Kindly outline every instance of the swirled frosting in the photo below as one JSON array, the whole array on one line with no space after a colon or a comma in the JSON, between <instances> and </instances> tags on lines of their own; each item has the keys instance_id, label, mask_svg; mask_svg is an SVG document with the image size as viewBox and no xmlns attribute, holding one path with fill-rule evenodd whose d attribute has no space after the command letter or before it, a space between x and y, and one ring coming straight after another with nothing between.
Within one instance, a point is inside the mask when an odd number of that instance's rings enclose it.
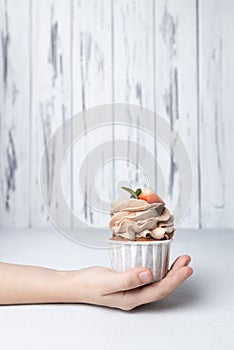
<instances>
[{"instance_id":1,"label":"swirled frosting","mask_svg":"<svg viewBox=\"0 0 234 350\"><path fill-rule=\"evenodd\" d=\"M144 200L138 199L118 199L112 203L110 212L111 218L109 225L113 235L112 239L121 239L121 238L129 240L150 239L160 240L165 239L171 239L174 232L174 218L163 204L157 203L150 204Z\"/></svg>"}]
</instances>

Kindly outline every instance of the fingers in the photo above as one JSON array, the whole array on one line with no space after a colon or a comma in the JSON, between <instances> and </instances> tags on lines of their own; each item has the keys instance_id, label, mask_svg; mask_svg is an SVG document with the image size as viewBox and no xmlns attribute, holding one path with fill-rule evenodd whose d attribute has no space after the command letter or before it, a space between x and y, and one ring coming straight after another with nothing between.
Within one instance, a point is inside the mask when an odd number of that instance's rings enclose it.
<instances>
[{"instance_id":1,"label":"fingers","mask_svg":"<svg viewBox=\"0 0 234 350\"><path fill-rule=\"evenodd\" d=\"M192 275L193 271L191 267L183 266L175 270L173 274L168 274L164 279L159 282L158 283L158 300L168 295L189 277Z\"/></svg>"},{"instance_id":2,"label":"fingers","mask_svg":"<svg viewBox=\"0 0 234 350\"><path fill-rule=\"evenodd\" d=\"M124 272L119 273L113 272L109 279L110 291L108 292L115 292L129 290L133 289L148 283L152 282L153 277L151 271L147 269L143 268L131 268Z\"/></svg>"},{"instance_id":3,"label":"fingers","mask_svg":"<svg viewBox=\"0 0 234 350\"><path fill-rule=\"evenodd\" d=\"M149 284L152 280L152 274L148 269L140 268L133 268L121 273L117 273L112 270L109 271L110 273L108 281L109 288L107 293L103 294L105 301L105 305L110 305L125 310L130 310L140 305L159 300L167 296L190 276L193 272L192 268L188 266L191 260L191 258L187 255L177 257L166 277L162 280L153 284ZM143 288L137 288L143 286Z\"/></svg>"},{"instance_id":4,"label":"fingers","mask_svg":"<svg viewBox=\"0 0 234 350\"><path fill-rule=\"evenodd\" d=\"M168 274L164 279L159 282L154 283L143 288L139 288L135 290L124 292L124 300L122 300L124 310L130 310L140 305L148 303L159 300L167 296L189 277L193 272L192 267L183 266L175 270L173 274Z\"/></svg>"},{"instance_id":5,"label":"fingers","mask_svg":"<svg viewBox=\"0 0 234 350\"><path fill-rule=\"evenodd\" d=\"M111 292L114 292L128 290L133 289L148 283L152 282L152 278L153 278L152 274L148 269L136 268L132 268L122 273L114 273L112 277L110 285L111 287ZM168 274L170 275L180 268L189 264L191 260L190 256L186 255L177 258L173 264Z\"/></svg>"},{"instance_id":6,"label":"fingers","mask_svg":"<svg viewBox=\"0 0 234 350\"><path fill-rule=\"evenodd\" d=\"M178 257L174 262L171 267L168 273L169 274L173 273L175 271L184 266L188 266L189 265L191 261L191 257L187 255L183 255L183 256Z\"/></svg>"}]
</instances>

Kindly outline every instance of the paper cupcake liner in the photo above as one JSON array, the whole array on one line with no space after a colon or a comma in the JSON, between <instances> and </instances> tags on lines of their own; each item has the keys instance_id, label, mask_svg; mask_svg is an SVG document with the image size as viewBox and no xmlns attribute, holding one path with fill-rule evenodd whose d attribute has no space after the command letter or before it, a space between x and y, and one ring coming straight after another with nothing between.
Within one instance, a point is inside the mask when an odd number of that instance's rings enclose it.
<instances>
[{"instance_id":1,"label":"paper cupcake liner","mask_svg":"<svg viewBox=\"0 0 234 350\"><path fill-rule=\"evenodd\" d=\"M117 272L121 272L125 271L130 268L135 267L145 267L151 270L153 275L153 280L158 281L162 279L166 276L168 269L169 265L170 253L170 249L172 240L158 241L148 241L150 242L142 241L118 241L107 239L108 243L110 254L112 268Z\"/></svg>"}]
</instances>

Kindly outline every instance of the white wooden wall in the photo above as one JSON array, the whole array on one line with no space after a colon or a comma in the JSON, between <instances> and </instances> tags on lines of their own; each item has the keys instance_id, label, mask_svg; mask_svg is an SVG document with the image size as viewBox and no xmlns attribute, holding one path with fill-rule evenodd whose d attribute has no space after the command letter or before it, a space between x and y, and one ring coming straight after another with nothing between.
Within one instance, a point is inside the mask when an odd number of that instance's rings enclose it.
<instances>
[{"instance_id":1,"label":"white wooden wall","mask_svg":"<svg viewBox=\"0 0 234 350\"><path fill-rule=\"evenodd\" d=\"M50 225L41 201L39 182L40 162L44 148L50 136L70 116L84 109L105 103L120 102L135 104L152 109L167 120L183 140L190 156L193 170L193 190L192 199L182 226L187 227L234 227L233 203L234 191L234 166L233 162L234 140L234 118L233 113L234 91L234 47L233 43L234 23L234 2L229 0L36 0L0 0L0 201L0 226L46 226ZM75 188L77 162L82 161L71 155L64 177L67 199L76 212L88 223L101 223L104 219L88 210L77 194ZM152 150L163 168L166 184L166 199L170 209L178 196L177 170L170 161L166 162L164 152L161 145L143 137L140 142ZM120 181L124 171L116 162L115 167L103 167L101 177L105 185L104 196L109 199L113 193L113 183L110 178ZM55 149L48 157L48 192L56 199L56 192L53 183ZM84 158L96 141L87 134L80 143L80 158ZM135 165L128 164L126 175L129 182L135 184ZM122 133L128 139L136 140L138 135L123 127L114 134ZM92 196L92 188L87 188L87 196ZM126 157L131 158L131 149L127 149ZM97 139L105 139L105 135L96 134ZM138 186L144 180L139 175ZM68 224L72 224L69 218L63 218ZM106 129L106 137L110 134L111 130ZM173 139L170 150L173 155ZM155 176L155 187L157 187L157 176Z\"/></svg>"}]
</instances>

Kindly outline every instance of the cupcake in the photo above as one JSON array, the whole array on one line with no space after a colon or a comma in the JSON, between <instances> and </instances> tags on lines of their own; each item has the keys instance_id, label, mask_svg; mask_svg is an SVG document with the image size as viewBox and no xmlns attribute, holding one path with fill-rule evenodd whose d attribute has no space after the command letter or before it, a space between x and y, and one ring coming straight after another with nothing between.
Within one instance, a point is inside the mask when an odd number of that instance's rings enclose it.
<instances>
[{"instance_id":1,"label":"cupcake","mask_svg":"<svg viewBox=\"0 0 234 350\"><path fill-rule=\"evenodd\" d=\"M109 226L112 232L112 236L108 241L110 252L112 268L118 272L122 272L132 267L146 267L152 271L154 281L158 281L164 278L167 273L169 264L171 242L174 234L174 217L166 207L164 202L153 190L149 189L142 191L140 188L135 191L125 187L121 187L132 195L130 198L120 198L112 203L110 213L111 217Z\"/></svg>"}]
</instances>

